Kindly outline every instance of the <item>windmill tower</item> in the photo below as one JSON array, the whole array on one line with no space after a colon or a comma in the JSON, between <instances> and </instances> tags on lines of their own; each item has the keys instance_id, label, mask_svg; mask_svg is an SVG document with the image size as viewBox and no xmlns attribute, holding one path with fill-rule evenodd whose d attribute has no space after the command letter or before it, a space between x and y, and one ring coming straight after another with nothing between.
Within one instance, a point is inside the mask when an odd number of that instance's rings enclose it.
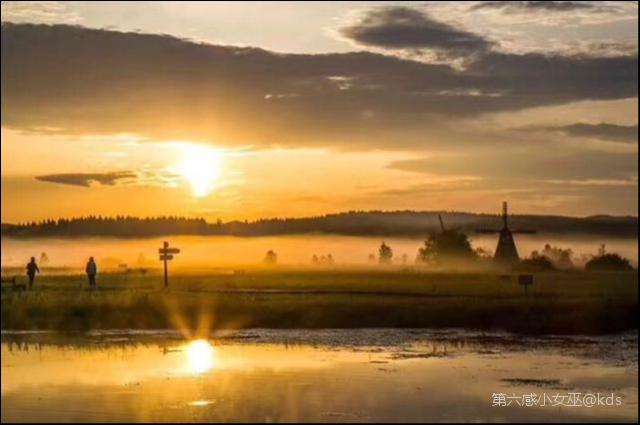
<instances>
[{"instance_id":1,"label":"windmill tower","mask_svg":"<svg viewBox=\"0 0 640 425\"><path fill-rule=\"evenodd\" d=\"M532 234L536 231L521 229L511 231L508 225L508 206L507 202L503 202L503 207L502 218L503 224L502 228L498 230L492 229L477 229L476 232L486 234L493 234L497 233L499 236L497 245L494 256L494 262L496 265L509 267L515 264L519 261L519 257L513 234Z\"/></svg>"}]
</instances>

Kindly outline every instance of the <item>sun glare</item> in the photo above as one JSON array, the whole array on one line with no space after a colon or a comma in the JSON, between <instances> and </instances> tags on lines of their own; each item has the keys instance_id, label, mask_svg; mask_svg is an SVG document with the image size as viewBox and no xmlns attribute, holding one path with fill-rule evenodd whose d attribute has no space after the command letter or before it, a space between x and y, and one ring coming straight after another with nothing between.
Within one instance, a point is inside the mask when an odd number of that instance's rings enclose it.
<instances>
[{"instance_id":1,"label":"sun glare","mask_svg":"<svg viewBox=\"0 0 640 425\"><path fill-rule=\"evenodd\" d=\"M207 372L213 367L214 363L215 349L208 341L200 339L201 340L194 340L187 345L185 351L187 359L187 369L194 374L201 374Z\"/></svg>"},{"instance_id":2,"label":"sun glare","mask_svg":"<svg viewBox=\"0 0 640 425\"><path fill-rule=\"evenodd\" d=\"M179 150L181 157L181 161L178 166L178 172L189 184L191 188L193 196L200 198L206 196L214 190L220 179L221 175L221 156L220 152L205 146L190 144L180 144Z\"/></svg>"}]
</instances>

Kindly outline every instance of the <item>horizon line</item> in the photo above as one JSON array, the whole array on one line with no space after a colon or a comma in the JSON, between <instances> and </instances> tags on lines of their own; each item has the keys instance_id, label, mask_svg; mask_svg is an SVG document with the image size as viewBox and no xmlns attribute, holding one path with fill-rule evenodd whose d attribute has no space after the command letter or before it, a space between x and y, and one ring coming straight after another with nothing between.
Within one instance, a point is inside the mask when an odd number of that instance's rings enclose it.
<instances>
[{"instance_id":1,"label":"horizon line","mask_svg":"<svg viewBox=\"0 0 640 425\"><path fill-rule=\"evenodd\" d=\"M208 224L215 224L220 220L222 224L239 223L254 223L262 221L291 220L317 219L335 216L355 214L393 214L402 213L425 214L464 214L476 216L502 216L501 212L490 213L484 212L473 212L458 210L419 210L405 209L385 210L371 209L369 210L348 210L337 212L316 215L298 216L270 216L252 219L243 219L237 218L224 221L219 219L214 219L210 220L200 216L174 215L105 215L101 214L97 215L64 216L55 218L45 218L29 220L18 222L0 221L1 225L28 225L33 222L39 223L52 220L56 222L62 220L75 220L91 218L107 220L120 218L129 219L170 219L203 220ZM582 216L563 214L510 213L510 217L524 217L528 216L537 217L556 217L580 219L585 219L601 217L638 219L638 215L628 214L618 215L603 213Z\"/></svg>"}]
</instances>

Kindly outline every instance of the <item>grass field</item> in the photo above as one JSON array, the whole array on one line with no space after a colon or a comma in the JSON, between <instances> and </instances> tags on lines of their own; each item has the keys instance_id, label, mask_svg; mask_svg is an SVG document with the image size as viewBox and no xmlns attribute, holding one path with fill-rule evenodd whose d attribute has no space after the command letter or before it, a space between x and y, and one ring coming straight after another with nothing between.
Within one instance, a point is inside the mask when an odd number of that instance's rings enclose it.
<instances>
[{"instance_id":1,"label":"grass field","mask_svg":"<svg viewBox=\"0 0 640 425\"><path fill-rule=\"evenodd\" d=\"M106 329L167 329L199 330L246 328L358 328L370 327L441 328L449 327L509 331L522 333L601 334L637 328L638 272L587 272L583 271L538 273L526 296L514 275L507 279L488 273L436 273L395 269L386 271L354 270L286 270L256 270L239 273L205 272L182 272L173 276L169 290L162 289L162 276L155 271L145 275L137 273L113 273L99 275L97 292L88 291L85 276L78 274L40 275L33 290L23 293L3 292L1 306L2 330L46 329L65 330Z\"/></svg>"}]
</instances>

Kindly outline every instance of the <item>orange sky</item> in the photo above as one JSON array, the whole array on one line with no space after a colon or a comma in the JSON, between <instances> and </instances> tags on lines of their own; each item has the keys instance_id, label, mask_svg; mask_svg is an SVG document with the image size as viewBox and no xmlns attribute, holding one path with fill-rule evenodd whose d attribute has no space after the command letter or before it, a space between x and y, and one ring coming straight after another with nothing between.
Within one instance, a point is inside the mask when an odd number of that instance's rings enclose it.
<instances>
[{"instance_id":1,"label":"orange sky","mask_svg":"<svg viewBox=\"0 0 640 425\"><path fill-rule=\"evenodd\" d=\"M495 213L503 199L509 200L514 213L549 213L581 216L600 213L637 215L637 5L605 3L573 10L530 10L451 3L418 5L388 2L299 6L280 4L258 13L251 5L205 4L176 8L170 3L149 3L146 18L134 6L121 3L91 7L83 2L27 5L3 1L2 56L2 222L10 222L87 214L182 215L228 220L280 216L306 216L356 209L445 209ZM202 45L156 34L161 32L206 43ZM74 24L82 27L29 25L25 23Z\"/></svg>"}]
</instances>

